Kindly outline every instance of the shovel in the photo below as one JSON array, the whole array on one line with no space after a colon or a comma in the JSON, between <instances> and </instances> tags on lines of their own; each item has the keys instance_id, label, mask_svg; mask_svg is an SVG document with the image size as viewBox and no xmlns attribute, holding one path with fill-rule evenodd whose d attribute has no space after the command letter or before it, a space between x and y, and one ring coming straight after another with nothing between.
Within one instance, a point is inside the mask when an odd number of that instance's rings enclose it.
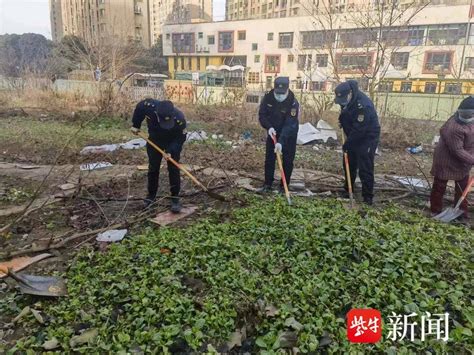
<instances>
[{"instance_id":1,"label":"shovel","mask_svg":"<svg viewBox=\"0 0 474 355\"><path fill-rule=\"evenodd\" d=\"M287 183L286 178L283 167L282 162L281 154L277 152L276 155L279 168L281 175L281 177L286 197L289 205L291 205L292 204L288 187ZM277 141L275 136L272 136L273 141L276 146Z\"/></svg>"},{"instance_id":2,"label":"shovel","mask_svg":"<svg viewBox=\"0 0 474 355\"><path fill-rule=\"evenodd\" d=\"M219 194L215 193L211 191L194 177L191 173L180 164L174 160L171 156L164 151L149 139L143 132L140 131L136 133L142 138L162 155L165 159L173 164L184 173L198 186L206 193L211 197L218 200L223 201L227 201L225 197Z\"/></svg>"},{"instance_id":3,"label":"shovel","mask_svg":"<svg viewBox=\"0 0 474 355\"><path fill-rule=\"evenodd\" d=\"M449 207L439 214L433 217L434 219L444 223L448 223L456 219L461 216L464 212L464 211L460 209L460 206L463 201L467 196L469 192L474 184L474 177L470 177L470 181L463 192L462 196L459 199L454 208L453 207Z\"/></svg>"},{"instance_id":4,"label":"shovel","mask_svg":"<svg viewBox=\"0 0 474 355\"><path fill-rule=\"evenodd\" d=\"M20 289L22 293L40 296L58 297L67 295L67 289L64 280L59 278L46 276L25 275L21 275L16 273L10 268L6 269L4 268L0 268L0 272L1 271L12 278L18 282Z\"/></svg>"},{"instance_id":5,"label":"shovel","mask_svg":"<svg viewBox=\"0 0 474 355\"><path fill-rule=\"evenodd\" d=\"M349 161L347 152L343 152L345 168L347 185L348 187L348 191L350 200L350 204L351 210L354 206L354 200L352 184L350 171L349 166ZM343 146L345 141L345 136L343 131L342 133L342 140Z\"/></svg>"}]
</instances>

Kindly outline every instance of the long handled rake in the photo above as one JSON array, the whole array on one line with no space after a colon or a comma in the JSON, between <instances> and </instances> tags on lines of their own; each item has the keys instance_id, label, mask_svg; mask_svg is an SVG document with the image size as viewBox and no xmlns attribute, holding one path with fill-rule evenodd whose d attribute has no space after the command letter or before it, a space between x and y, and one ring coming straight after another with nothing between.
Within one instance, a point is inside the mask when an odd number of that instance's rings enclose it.
<instances>
[{"instance_id":1,"label":"long handled rake","mask_svg":"<svg viewBox=\"0 0 474 355\"><path fill-rule=\"evenodd\" d=\"M281 155L281 153L277 152L276 151L277 160L280 172L283 185L285 193L288 203L290 206L292 204L289 191L285 174L283 167ZM274 143L275 146L277 142L277 141L275 136L272 136L272 139Z\"/></svg>"},{"instance_id":2,"label":"long handled rake","mask_svg":"<svg viewBox=\"0 0 474 355\"><path fill-rule=\"evenodd\" d=\"M211 191L191 174L186 168L177 162L168 154L164 151L158 146L149 139L146 134L140 131L140 132L136 133L142 138L162 155L165 159L173 164L185 174L198 186L206 193L211 197L218 200L223 201L227 201L225 197L221 195Z\"/></svg>"}]
</instances>

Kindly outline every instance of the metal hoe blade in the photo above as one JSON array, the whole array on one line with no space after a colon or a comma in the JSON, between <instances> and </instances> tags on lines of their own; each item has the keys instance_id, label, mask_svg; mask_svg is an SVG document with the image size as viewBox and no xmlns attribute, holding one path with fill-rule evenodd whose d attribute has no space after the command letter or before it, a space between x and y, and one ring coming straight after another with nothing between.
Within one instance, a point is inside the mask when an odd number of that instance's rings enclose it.
<instances>
[{"instance_id":1,"label":"metal hoe blade","mask_svg":"<svg viewBox=\"0 0 474 355\"><path fill-rule=\"evenodd\" d=\"M64 280L54 277L46 276L24 275L17 274L11 270L8 270L8 275L10 276L18 282L20 289L22 293L43 296L58 297L67 295L67 288Z\"/></svg>"},{"instance_id":2,"label":"metal hoe blade","mask_svg":"<svg viewBox=\"0 0 474 355\"><path fill-rule=\"evenodd\" d=\"M463 210L462 210L458 208L454 208L450 207L445 210L439 214L433 217L433 219L437 220L444 223L448 223L454 220L459 217L463 214Z\"/></svg>"}]
</instances>

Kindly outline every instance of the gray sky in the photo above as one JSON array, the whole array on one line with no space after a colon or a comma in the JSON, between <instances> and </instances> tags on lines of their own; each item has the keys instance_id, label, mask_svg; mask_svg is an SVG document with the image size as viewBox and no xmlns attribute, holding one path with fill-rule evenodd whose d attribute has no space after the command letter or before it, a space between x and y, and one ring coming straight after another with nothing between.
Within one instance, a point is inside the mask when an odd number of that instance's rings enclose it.
<instances>
[{"instance_id":1,"label":"gray sky","mask_svg":"<svg viewBox=\"0 0 474 355\"><path fill-rule=\"evenodd\" d=\"M48 0L0 0L0 34L13 33L21 34L30 32L42 34L48 38L51 38L51 33L49 17L49 9Z\"/></svg>"},{"instance_id":2,"label":"gray sky","mask_svg":"<svg viewBox=\"0 0 474 355\"><path fill-rule=\"evenodd\" d=\"M49 9L48 0L0 0L0 34L11 33L21 34L30 32L42 34L48 38L51 38L51 33L49 15ZM213 15L215 20L220 21L224 20L225 14L225 0L214 0Z\"/></svg>"}]
</instances>

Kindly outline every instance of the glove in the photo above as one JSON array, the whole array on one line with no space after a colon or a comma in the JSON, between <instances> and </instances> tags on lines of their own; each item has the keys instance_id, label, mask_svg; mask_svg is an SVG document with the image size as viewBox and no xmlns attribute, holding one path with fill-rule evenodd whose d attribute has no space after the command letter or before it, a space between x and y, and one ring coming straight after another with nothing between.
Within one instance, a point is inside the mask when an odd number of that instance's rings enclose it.
<instances>
[{"instance_id":1,"label":"glove","mask_svg":"<svg viewBox=\"0 0 474 355\"><path fill-rule=\"evenodd\" d=\"M272 126L268 131L268 135L272 138L276 136L276 132L274 128Z\"/></svg>"},{"instance_id":2,"label":"glove","mask_svg":"<svg viewBox=\"0 0 474 355\"><path fill-rule=\"evenodd\" d=\"M276 143L275 146L275 153L280 154L282 153L282 147L281 143Z\"/></svg>"},{"instance_id":3,"label":"glove","mask_svg":"<svg viewBox=\"0 0 474 355\"><path fill-rule=\"evenodd\" d=\"M348 146L347 142L343 144L342 148L343 152L347 152L349 150L349 146Z\"/></svg>"},{"instance_id":4,"label":"glove","mask_svg":"<svg viewBox=\"0 0 474 355\"><path fill-rule=\"evenodd\" d=\"M135 127L131 127L130 131L134 134L137 135L140 131L140 129Z\"/></svg>"}]
</instances>

